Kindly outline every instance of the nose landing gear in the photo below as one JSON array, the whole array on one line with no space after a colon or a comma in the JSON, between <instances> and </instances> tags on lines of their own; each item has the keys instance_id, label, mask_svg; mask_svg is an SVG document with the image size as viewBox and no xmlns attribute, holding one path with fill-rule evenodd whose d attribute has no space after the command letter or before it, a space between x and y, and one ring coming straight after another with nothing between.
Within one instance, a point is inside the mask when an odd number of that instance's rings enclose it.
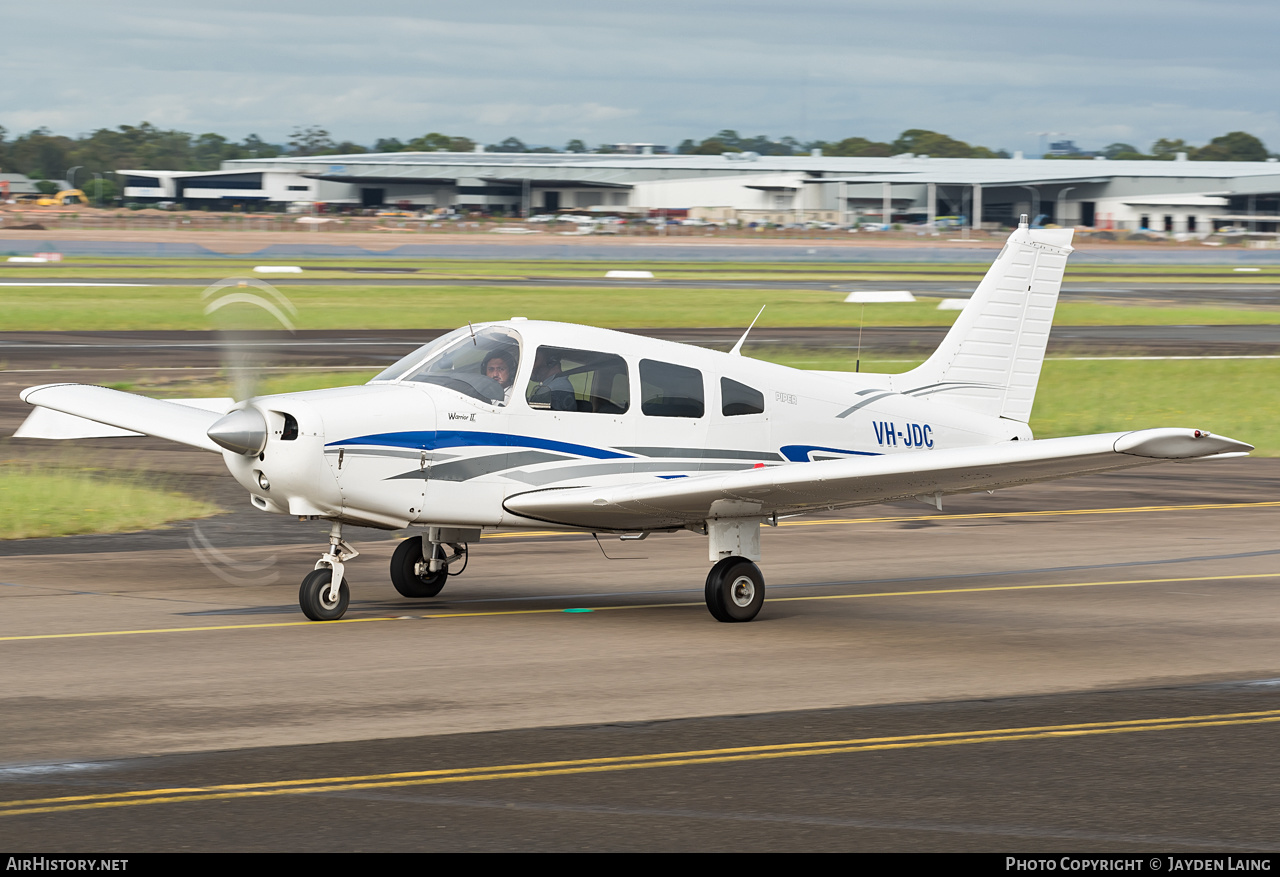
<instances>
[{"instance_id":1,"label":"nose landing gear","mask_svg":"<svg viewBox=\"0 0 1280 877\"><path fill-rule=\"evenodd\" d=\"M344 615L349 603L349 589L345 576L345 563L360 554L351 545L341 538L342 526L341 522L334 522L331 529L329 551L318 560L313 571L304 578L299 591L299 605L305 615L313 621L330 621L340 619Z\"/></svg>"}]
</instances>

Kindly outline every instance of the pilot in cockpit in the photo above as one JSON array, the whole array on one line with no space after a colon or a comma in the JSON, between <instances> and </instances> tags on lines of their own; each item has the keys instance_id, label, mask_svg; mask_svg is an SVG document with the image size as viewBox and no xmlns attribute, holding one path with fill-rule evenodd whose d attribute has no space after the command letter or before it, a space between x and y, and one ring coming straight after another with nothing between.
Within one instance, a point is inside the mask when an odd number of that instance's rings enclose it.
<instances>
[{"instance_id":1,"label":"pilot in cockpit","mask_svg":"<svg viewBox=\"0 0 1280 877\"><path fill-rule=\"evenodd\" d=\"M497 350L490 353L486 358L483 364L483 371L486 376L502 386L504 395L500 404L504 405L509 402L515 375L515 362L510 353L504 350Z\"/></svg>"}]
</instances>

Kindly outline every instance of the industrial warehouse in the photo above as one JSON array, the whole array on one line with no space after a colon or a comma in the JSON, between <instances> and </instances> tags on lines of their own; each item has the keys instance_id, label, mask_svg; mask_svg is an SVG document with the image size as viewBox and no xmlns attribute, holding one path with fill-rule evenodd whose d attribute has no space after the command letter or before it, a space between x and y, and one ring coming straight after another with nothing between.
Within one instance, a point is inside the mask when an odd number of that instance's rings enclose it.
<instances>
[{"instance_id":1,"label":"industrial warehouse","mask_svg":"<svg viewBox=\"0 0 1280 877\"><path fill-rule=\"evenodd\" d=\"M851 227L898 223L940 227L997 228L1014 225L1023 213L1043 224L1201 236L1226 228L1274 234L1280 226L1280 163L1256 162L1162 161L933 158L908 154L888 158L760 155L741 151L721 155L477 153L417 152L231 160L212 172L122 170L125 200L139 203L173 201L193 208L332 210L391 208L416 211L469 212L521 217L570 211L598 215L664 215L734 225L826 223Z\"/></svg>"}]
</instances>

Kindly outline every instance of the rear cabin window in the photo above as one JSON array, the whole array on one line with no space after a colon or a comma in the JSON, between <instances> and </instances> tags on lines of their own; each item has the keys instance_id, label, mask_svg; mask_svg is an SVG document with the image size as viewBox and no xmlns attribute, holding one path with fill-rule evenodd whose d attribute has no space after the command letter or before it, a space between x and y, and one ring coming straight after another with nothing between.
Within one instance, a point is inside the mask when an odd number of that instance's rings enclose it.
<instances>
[{"instance_id":1,"label":"rear cabin window","mask_svg":"<svg viewBox=\"0 0 1280 877\"><path fill-rule=\"evenodd\" d=\"M738 416L764 413L764 398L763 393L748 386L723 376L721 380L722 412L723 416Z\"/></svg>"},{"instance_id":2,"label":"rear cabin window","mask_svg":"<svg viewBox=\"0 0 1280 877\"><path fill-rule=\"evenodd\" d=\"M702 417L705 409L702 374L699 370L674 364L642 359L639 366L642 392L642 413L649 416L697 418Z\"/></svg>"},{"instance_id":3,"label":"rear cabin window","mask_svg":"<svg viewBox=\"0 0 1280 877\"><path fill-rule=\"evenodd\" d=\"M541 346L537 350L530 380L526 389L526 400L533 409L608 414L622 414L629 409L629 381L626 362L619 355L585 350Z\"/></svg>"}]
</instances>

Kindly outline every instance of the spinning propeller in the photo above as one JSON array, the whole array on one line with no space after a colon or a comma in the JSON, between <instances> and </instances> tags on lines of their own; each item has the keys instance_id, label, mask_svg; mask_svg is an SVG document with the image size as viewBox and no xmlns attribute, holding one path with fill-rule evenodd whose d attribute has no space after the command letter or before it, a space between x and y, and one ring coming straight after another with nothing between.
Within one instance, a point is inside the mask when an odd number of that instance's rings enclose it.
<instances>
[{"instance_id":1,"label":"spinning propeller","mask_svg":"<svg viewBox=\"0 0 1280 877\"><path fill-rule=\"evenodd\" d=\"M262 452L267 440L268 426L262 413L254 407L243 404L258 395L257 388L267 362L279 352L280 342L296 331L291 316L296 318L298 311L288 298L270 284L254 278L228 278L210 286L201 294L206 303L204 311L217 332L224 370L231 382L236 407L207 430L208 437L221 447L243 456L257 456Z\"/></svg>"}]
</instances>

